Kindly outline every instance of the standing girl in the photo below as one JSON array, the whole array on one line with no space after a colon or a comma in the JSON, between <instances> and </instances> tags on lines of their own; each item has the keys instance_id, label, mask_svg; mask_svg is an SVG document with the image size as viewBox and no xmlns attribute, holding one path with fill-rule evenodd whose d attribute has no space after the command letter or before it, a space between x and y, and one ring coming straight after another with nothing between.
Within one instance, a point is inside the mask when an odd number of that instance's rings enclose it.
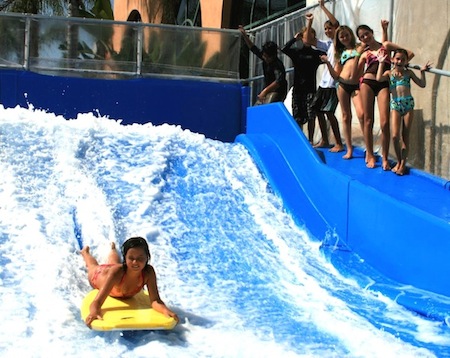
<instances>
[{"instance_id":1,"label":"standing girl","mask_svg":"<svg viewBox=\"0 0 450 358\"><path fill-rule=\"evenodd\" d=\"M329 58L323 56L322 60L326 62L328 68L332 76L338 83L337 95L341 108L345 142L346 142L346 154L342 157L345 159L353 158L352 133L351 123L352 119L351 100L353 101L357 116L360 122L363 131L363 115L361 103L359 96L359 79L362 74L362 70L359 65L359 59L364 50L364 45L357 45L355 36L352 30L348 26L342 25L337 29L335 37L335 53L336 59L334 68Z\"/></svg>"},{"instance_id":2,"label":"standing girl","mask_svg":"<svg viewBox=\"0 0 450 358\"><path fill-rule=\"evenodd\" d=\"M411 78L419 87L424 88L426 85L425 73L432 65L428 62L420 68L421 78L418 78L414 72L407 68L408 62L408 52L403 49L396 49L392 61L392 69L383 72L382 66L379 66L377 74L377 81L389 81L392 98L390 103L392 126L392 138L397 159L397 163L391 170L398 175L404 175L406 170L406 163L409 145L409 135L413 119L414 100L411 94ZM380 55L378 60L381 65L386 61L388 55Z\"/></svg>"},{"instance_id":3,"label":"standing girl","mask_svg":"<svg viewBox=\"0 0 450 358\"><path fill-rule=\"evenodd\" d=\"M390 166L388 158L389 152L390 135L389 112L390 95L389 90L389 82L386 78L378 82L376 78L379 64L378 60L379 56L387 55L386 60L382 65L383 72L390 69L390 55L392 51L401 48L398 45L388 41L381 43L375 40L372 29L366 25L360 25L357 29L356 33L360 41L364 43L368 48L360 57L360 65L365 63L366 67L360 86L360 92L362 105L364 116L364 136L366 147L366 167L375 169L376 161L373 148L373 136L374 114L375 97L377 97L378 107L380 120L382 153L382 170L390 170ZM409 61L414 55L412 52L407 50Z\"/></svg>"}]
</instances>

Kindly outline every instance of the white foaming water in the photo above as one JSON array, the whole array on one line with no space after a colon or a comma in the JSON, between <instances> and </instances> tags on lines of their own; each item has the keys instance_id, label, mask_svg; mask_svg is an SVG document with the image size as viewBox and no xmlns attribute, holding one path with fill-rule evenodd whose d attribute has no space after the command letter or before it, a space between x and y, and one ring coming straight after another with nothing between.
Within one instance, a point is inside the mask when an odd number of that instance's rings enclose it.
<instances>
[{"instance_id":1,"label":"white foaming water","mask_svg":"<svg viewBox=\"0 0 450 358\"><path fill-rule=\"evenodd\" d=\"M341 276L322 254L319 242L297 227L241 145L213 141L175 126L132 125L123 127L118 121L86 114L72 120L31 109L5 109L0 106L0 295L1 299L0 352L2 357L172 357L439 357L450 355L450 331L445 325L418 316L385 297L370 292L358 286L355 280ZM80 244L91 246L91 252L102 261L106 256L111 241L121 244L127 237L143 235L149 242L161 296L180 316L181 322L174 330L166 332L95 332L88 329L79 317L79 306L84 295L90 290L83 261L79 254Z\"/></svg>"}]
</instances>

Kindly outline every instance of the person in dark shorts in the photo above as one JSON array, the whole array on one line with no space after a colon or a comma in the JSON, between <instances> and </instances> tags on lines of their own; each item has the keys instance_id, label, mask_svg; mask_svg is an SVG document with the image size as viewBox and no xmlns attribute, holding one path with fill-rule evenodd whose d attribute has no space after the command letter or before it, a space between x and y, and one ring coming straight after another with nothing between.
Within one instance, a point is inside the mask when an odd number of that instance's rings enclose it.
<instances>
[{"instance_id":1,"label":"person in dark shorts","mask_svg":"<svg viewBox=\"0 0 450 358\"><path fill-rule=\"evenodd\" d=\"M338 101L336 86L336 82L331 75L327 66L325 66L312 106L317 115L320 129L322 136L321 141L314 146L317 147L329 147L328 133L326 119L327 118L330 124L335 140L335 145L329 150L332 152L340 152L344 150L338 121L335 115L335 111L337 107ZM335 48L333 42L337 28L339 27L339 23L335 17L324 5L324 0L317 0L321 9L326 15L328 19L324 24L324 31L327 38L326 40L317 39L311 44L315 47L326 52L332 67L335 65Z\"/></svg>"},{"instance_id":2,"label":"person in dark shorts","mask_svg":"<svg viewBox=\"0 0 450 358\"><path fill-rule=\"evenodd\" d=\"M319 65L323 64L320 56L325 54L325 52L312 48L310 44L312 42L307 33L311 33L314 39L316 35L315 29L311 28L312 20L307 18L307 26L303 27L294 37L285 44L281 51L291 58L294 68L294 76L292 106L292 115L301 128L308 122L308 139L313 144L315 112L312 107L312 102L317 89L316 80L316 75ZM292 47L296 42L298 42L297 47ZM310 29L308 32L308 26Z\"/></svg>"},{"instance_id":3,"label":"person in dark shorts","mask_svg":"<svg viewBox=\"0 0 450 358\"><path fill-rule=\"evenodd\" d=\"M258 98L256 104L265 104L275 102L282 102L286 98L287 92L287 85L285 68L278 56L278 47L276 43L272 41L265 42L260 50L251 40L242 26L238 27L243 36L245 42L249 49L253 53L259 58L263 60L264 86L263 90L258 94Z\"/></svg>"}]
</instances>

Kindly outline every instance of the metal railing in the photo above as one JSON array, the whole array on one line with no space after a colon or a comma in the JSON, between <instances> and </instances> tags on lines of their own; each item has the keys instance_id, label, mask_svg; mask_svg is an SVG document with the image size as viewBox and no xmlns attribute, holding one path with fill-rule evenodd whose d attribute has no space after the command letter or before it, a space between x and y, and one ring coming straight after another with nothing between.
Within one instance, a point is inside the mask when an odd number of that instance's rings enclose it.
<instances>
[{"instance_id":1,"label":"metal railing","mask_svg":"<svg viewBox=\"0 0 450 358\"><path fill-rule=\"evenodd\" d=\"M239 81L240 33L236 30L210 29L191 27L123 22L104 20L41 16L6 13L0 13L0 68L14 68L49 74L66 74L74 76L111 78L175 76L179 78L198 78L225 81Z\"/></svg>"}]
</instances>

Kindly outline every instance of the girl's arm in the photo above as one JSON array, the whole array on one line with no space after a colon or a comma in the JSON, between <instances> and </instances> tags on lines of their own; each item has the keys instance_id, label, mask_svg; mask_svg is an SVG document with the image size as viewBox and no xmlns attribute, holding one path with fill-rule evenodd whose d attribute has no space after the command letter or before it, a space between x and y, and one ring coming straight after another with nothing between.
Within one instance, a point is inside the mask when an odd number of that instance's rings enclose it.
<instances>
[{"instance_id":1,"label":"girl's arm","mask_svg":"<svg viewBox=\"0 0 450 358\"><path fill-rule=\"evenodd\" d=\"M339 22L338 21L335 17L333 13L332 13L326 8L324 4L326 2L323 0L318 0L319 5L320 7L324 12L333 26L337 28L339 26Z\"/></svg>"},{"instance_id":2,"label":"girl's arm","mask_svg":"<svg viewBox=\"0 0 450 358\"><path fill-rule=\"evenodd\" d=\"M389 21L387 20L381 20L382 34L382 43L387 42L388 40L388 29Z\"/></svg>"},{"instance_id":3,"label":"girl's arm","mask_svg":"<svg viewBox=\"0 0 450 358\"><path fill-rule=\"evenodd\" d=\"M341 61L336 61L334 69L330 62L327 55L323 55L319 57L321 58L321 59L326 65L331 75L334 80L338 80L341 72L342 70L342 66L340 62Z\"/></svg>"},{"instance_id":4,"label":"girl's arm","mask_svg":"<svg viewBox=\"0 0 450 358\"><path fill-rule=\"evenodd\" d=\"M385 41L384 43L383 41L383 46L385 47L389 54L393 51L399 49L404 48L394 43L389 41ZM411 50L405 49L407 51L408 55L408 61L410 61L415 55Z\"/></svg>"},{"instance_id":5,"label":"girl's arm","mask_svg":"<svg viewBox=\"0 0 450 358\"><path fill-rule=\"evenodd\" d=\"M311 13L309 13L305 16L307 20L306 32L306 36L308 44L315 46L317 46L317 38L313 35L312 30L312 25L314 17L315 16Z\"/></svg>"},{"instance_id":6,"label":"girl's arm","mask_svg":"<svg viewBox=\"0 0 450 358\"><path fill-rule=\"evenodd\" d=\"M363 74L364 67L365 63L365 55L364 54L366 51L366 47L364 44L360 43L360 44L356 46L356 51L357 51L359 55L358 56L353 62L352 78L360 78ZM364 60L362 61L361 62L361 57L364 55Z\"/></svg>"},{"instance_id":7,"label":"girl's arm","mask_svg":"<svg viewBox=\"0 0 450 358\"><path fill-rule=\"evenodd\" d=\"M420 69L421 76L420 80L418 77L413 71L409 70L408 69L411 78L419 87L424 88L426 85L426 81L425 72L431 68L431 64L428 60L427 63L423 66Z\"/></svg>"},{"instance_id":8,"label":"girl's arm","mask_svg":"<svg viewBox=\"0 0 450 358\"><path fill-rule=\"evenodd\" d=\"M259 99L261 100L265 98L267 94L273 92L281 85L278 84L280 83L275 80L262 90L258 96Z\"/></svg>"},{"instance_id":9,"label":"girl's arm","mask_svg":"<svg viewBox=\"0 0 450 358\"><path fill-rule=\"evenodd\" d=\"M91 324L93 320L99 319L103 319L101 313L101 308L104 302L110 293L116 282L119 282L121 276L122 270L121 264L109 269L105 283L101 288L92 302L90 306L90 312L85 321L86 325L91 329Z\"/></svg>"},{"instance_id":10,"label":"girl's arm","mask_svg":"<svg viewBox=\"0 0 450 358\"><path fill-rule=\"evenodd\" d=\"M153 267L149 266L147 273L147 279L146 284L149 296L151 307L155 310L167 316L172 317L177 321L179 321L178 316L166 306L164 302L160 298L157 286L156 274Z\"/></svg>"},{"instance_id":11,"label":"girl's arm","mask_svg":"<svg viewBox=\"0 0 450 358\"><path fill-rule=\"evenodd\" d=\"M241 33L246 44L249 48L251 48L255 45L254 44L250 39L242 25L239 25L239 30Z\"/></svg>"}]
</instances>

